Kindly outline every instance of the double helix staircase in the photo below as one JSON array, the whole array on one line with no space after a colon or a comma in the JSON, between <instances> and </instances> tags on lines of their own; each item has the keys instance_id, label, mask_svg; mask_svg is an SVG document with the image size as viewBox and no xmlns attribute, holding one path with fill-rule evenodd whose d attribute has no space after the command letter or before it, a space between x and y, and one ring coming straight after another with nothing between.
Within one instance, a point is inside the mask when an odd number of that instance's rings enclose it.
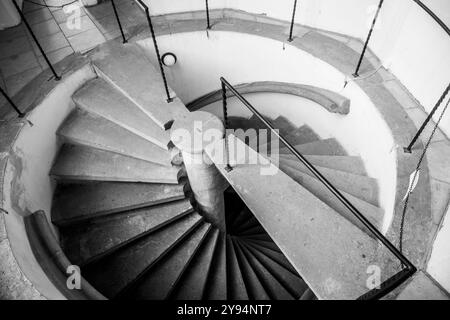
<instances>
[{"instance_id":1,"label":"double helix staircase","mask_svg":"<svg viewBox=\"0 0 450 320\"><path fill-rule=\"evenodd\" d=\"M82 277L108 299L309 299L316 299L315 295L237 194L230 188L224 192L226 208L226 232L221 231L205 219L198 210L192 197L180 153L171 142L169 128L178 115L187 111L178 99L169 104L164 100L163 88L159 75L137 45L128 44L124 46L112 42L100 46L89 55L98 76L88 82L73 95L74 109L58 130L61 146L50 173L56 182L51 215L52 222L58 229L61 247L71 263L80 267Z\"/></svg>"}]
</instances>

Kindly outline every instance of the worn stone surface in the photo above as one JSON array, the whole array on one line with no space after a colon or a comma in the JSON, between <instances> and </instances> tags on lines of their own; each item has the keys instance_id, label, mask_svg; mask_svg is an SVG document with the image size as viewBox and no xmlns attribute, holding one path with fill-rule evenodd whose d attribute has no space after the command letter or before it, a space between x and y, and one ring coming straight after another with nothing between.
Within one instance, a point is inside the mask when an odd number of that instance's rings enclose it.
<instances>
[{"instance_id":1,"label":"worn stone surface","mask_svg":"<svg viewBox=\"0 0 450 320\"><path fill-rule=\"evenodd\" d=\"M420 271L414 275L412 279L401 293L397 296L396 300L449 300L450 298L444 291L442 291L424 272Z\"/></svg>"},{"instance_id":2,"label":"worn stone surface","mask_svg":"<svg viewBox=\"0 0 450 320\"><path fill-rule=\"evenodd\" d=\"M346 156L347 154L343 147L338 143L336 139L332 138L328 139L324 139L322 140L294 146L297 150L299 152L303 155L314 155L337 156ZM292 152L285 146L280 146L280 154L292 154Z\"/></svg>"},{"instance_id":3,"label":"worn stone surface","mask_svg":"<svg viewBox=\"0 0 450 320\"><path fill-rule=\"evenodd\" d=\"M177 184L180 170L180 168L162 166L145 161L105 151L82 146L72 145L65 144L62 148L50 172L51 175L61 179L75 180L98 181L136 182L159 183L168 183Z\"/></svg>"},{"instance_id":4,"label":"worn stone surface","mask_svg":"<svg viewBox=\"0 0 450 320\"><path fill-rule=\"evenodd\" d=\"M78 106L87 111L95 114L119 125L128 130L165 149L169 148L170 136L145 113L124 95L119 91L102 79L97 78L89 82L74 94L73 99Z\"/></svg>"}]
</instances>

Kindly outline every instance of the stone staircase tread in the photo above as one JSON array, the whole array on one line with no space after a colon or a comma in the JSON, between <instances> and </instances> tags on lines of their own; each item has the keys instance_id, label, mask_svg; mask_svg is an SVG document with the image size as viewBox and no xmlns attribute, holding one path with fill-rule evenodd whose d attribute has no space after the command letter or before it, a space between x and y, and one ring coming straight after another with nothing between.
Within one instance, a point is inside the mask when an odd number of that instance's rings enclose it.
<instances>
[{"instance_id":1,"label":"stone staircase tread","mask_svg":"<svg viewBox=\"0 0 450 320\"><path fill-rule=\"evenodd\" d=\"M168 298L171 290L177 283L186 269L191 267L190 262L211 228L211 224L204 222L183 239L183 241L176 246L161 260L154 266L147 271L145 275L140 278L135 287L130 289L124 296L126 299L139 300L164 300Z\"/></svg>"},{"instance_id":2,"label":"stone staircase tread","mask_svg":"<svg viewBox=\"0 0 450 320\"><path fill-rule=\"evenodd\" d=\"M240 225L236 230L237 233L244 232L248 229L253 227L259 225L259 223L257 219L252 215L251 215L249 219Z\"/></svg>"},{"instance_id":3,"label":"stone staircase tread","mask_svg":"<svg viewBox=\"0 0 450 320\"><path fill-rule=\"evenodd\" d=\"M246 150L246 154L257 158L260 164L248 164L242 159L231 159L234 166L231 171L226 171L224 165L217 165L218 169L240 196L264 228L298 272L320 299L355 299L367 292L366 281L367 267L378 260L378 242L369 236L283 172L272 165L267 164L267 160L248 147L232 135L227 136L230 144ZM225 145L224 139L206 147L206 152L213 162L219 164L224 163ZM332 288L328 286L330 279L334 284ZM274 174L261 174L261 172L270 172Z\"/></svg>"},{"instance_id":4,"label":"stone staircase tread","mask_svg":"<svg viewBox=\"0 0 450 320\"><path fill-rule=\"evenodd\" d=\"M257 247L252 244L248 242L241 242L243 245L262 266L267 269L270 274L288 291L293 298L298 299L308 287L301 277L299 277L297 273L293 273L280 264L270 257L266 255L262 252Z\"/></svg>"},{"instance_id":5,"label":"stone staircase tread","mask_svg":"<svg viewBox=\"0 0 450 320\"><path fill-rule=\"evenodd\" d=\"M65 140L75 144L79 144L120 154L166 166L172 166L171 161L172 159L170 151L166 150L155 144L103 117L76 108L66 120L58 131L58 135L62 136Z\"/></svg>"},{"instance_id":6,"label":"stone staircase tread","mask_svg":"<svg viewBox=\"0 0 450 320\"><path fill-rule=\"evenodd\" d=\"M169 129L171 125L178 113L188 112L184 105L176 97L172 103L167 103L167 97L160 71L156 69L140 47L136 44L121 44L111 41L98 46L91 54L91 59L99 75L112 84L132 101L144 112L159 126L164 129ZM171 98L175 96L172 90L169 89Z\"/></svg>"},{"instance_id":7,"label":"stone staircase tread","mask_svg":"<svg viewBox=\"0 0 450 320\"><path fill-rule=\"evenodd\" d=\"M231 238L228 235L226 239L227 243L226 247L227 251L227 273L228 299L235 300L248 300L249 298L248 292L245 283L243 279L243 275L239 265L238 260Z\"/></svg>"},{"instance_id":8,"label":"stone staircase tread","mask_svg":"<svg viewBox=\"0 0 450 320\"><path fill-rule=\"evenodd\" d=\"M173 247L179 243L204 220L198 213L194 212L170 224L169 225L133 242L109 255L93 263L86 266L82 272L86 279L98 290L108 298L112 299L118 295L121 291L134 284L134 282L157 262L165 256Z\"/></svg>"},{"instance_id":9,"label":"stone staircase tread","mask_svg":"<svg viewBox=\"0 0 450 320\"><path fill-rule=\"evenodd\" d=\"M265 231L261 225L259 224L245 230L241 230L239 234L244 236L247 235L256 235L265 233Z\"/></svg>"},{"instance_id":10,"label":"stone staircase tread","mask_svg":"<svg viewBox=\"0 0 450 320\"><path fill-rule=\"evenodd\" d=\"M163 203L184 199L183 185L179 184L152 184L132 183L110 182L95 182L91 183L59 184L54 194L52 212L52 222L59 226L66 226L72 223L77 223L120 212L156 205Z\"/></svg>"},{"instance_id":11,"label":"stone staircase tread","mask_svg":"<svg viewBox=\"0 0 450 320\"><path fill-rule=\"evenodd\" d=\"M271 246L264 243L249 239L242 242L251 247L255 250L257 250L284 268L288 271L297 276L297 272L293 266L281 252L279 248L273 242Z\"/></svg>"},{"instance_id":12,"label":"stone staircase tread","mask_svg":"<svg viewBox=\"0 0 450 320\"><path fill-rule=\"evenodd\" d=\"M203 299L212 300L227 300L227 267L226 244L226 240L224 235L219 233L214 252L213 258L208 276L204 294L203 295Z\"/></svg>"},{"instance_id":13,"label":"stone staircase tread","mask_svg":"<svg viewBox=\"0 0 450 320\"><path fill-rule=\"evenodd\" d=\"M319 199L335 210L344 217L359 227L363 230L367 230L362 224L345 206L341 201L328 190L326 186L318 180L304 173L287 166L287 167L282 166L281 169L293 179L312 193ZM348 193L342 190L338 189L344 197L352 203L372 224L378 228L380 228L384 217L384 210L381 208L365 200Z\"/></svg>"},{"instance_id":14,"label":"stone staircase tread","mask_svg":"<svg viewBox=\"0 0 450 320\"><path fill-rule=\"evenodd\" d=\"M269 120L269 121L275 129L278 129L280 134L284 137L285 136L289 135L292 131L296 130L296 126L290 121L283 116L279 116L274 120Z\"/></svg>"},{"instance_id":15,"label":"stone staircase tread","mask_svg":"<svg viewBox=\"0 0 450 320\"><path fill-rule=\"evenodd\" d=\"M64 144L61 148L57 158L51 170L50 174L56 178L74 181L80 180L85 181L105 181L128 182L165 183L174 184L178 183L179 168L163 166L129 157L106 151L78 145Z\"/></svg>"},{"instance_id":16,"label":"stone staircase tread","mask_svg":"<svg viewBox=\"0 0 450 320\"><path fill-rule=\"evenodd\" d=\"M294 146L299 153L303 155L315 155L336 156L346 156L348 155L341 145L337 141L337 140L333 138L328 138L330 139L325 139L309 143ZM292 152L286 148L288 147L280 145L280 154L292 154Z\"/></svg>"},{"instance_id":17,"label":"stone staircase tread","mask_svg":"<svg viewBox=\"0 0 450 320\"><path fill-rule=\"evenodd\" d=\"M347 172L358 175L367 176L364 164L361 158L356 156L326 156L306 155L305 158L312 164L316 166ZM282 159L288 159L294 161L299 161L295 155L291 154L280 154L278 160L279 162ZM272 155L273 157L278 155Z\"/></svg>"},{"instance_id":18,"label":"stone staircase tread","mask_svg":"<svg viewBox=\"0 0 450 320\"><path fill-rule=\"evenodd\" d=\"M71 262L77 265L83 265L91 262L119 248L140 237L142 237L176 220L193 211L192 205L189 200L180 200L155 206L129 211L125 213L108 216L98 220L60 229L62 248Z\"/></svg>"},{"instance_id":19,"label":"stone staircase tread","mask_svg":"<svg viewBox=\"0 0 450 320\"><path fill-rule=\"evenodd\" d=\"M247 289L250 300L270 300L270 297L263 286L260 280L254 271L252 267L248 261L247 258L242 251L235 238L233 236L232 241L240 269L243 276L243 279Z\"/></svg>"},{"instance_id":20,"label":"stone staircase tread","mask_svg":"<svg viewBox=\"0 0 450 320\"><path fill-rule=\"evenodd\" d=\"M315 166L318 171L333 185L340 190L352 195L375 206L379 206L379 187L376 179L370 177L358 175L346 172L323 167ZM292 160L280 159L280 168L284 169L287 167L305 174L313 178L316 178L312 172L301 162L298 160Z\"/></svg>"},{"instance_id":21,"label":"stone staircase tread","mask_svg":"<svg viewBox=\"0 0 450 320\"><path fill-rule=\"evenodd\" d=\"M295 299L289 292L269 271L269 270L262 265L249 250L248 248L237 239L237 241L241 249L257 276L263 284L271 299L280 300L290 300Z\"/></svg>"},{"instance_id":22,"label":"stone staircase tread","mask_svg":"<svg viewBox=\"0 0 450 320\"><path fill-rule=\"evenodd\" d=\"M312 290L308 288L303 294L300 298L299 300L316 300L316 298Z\"/></svg>"},{"instance_id":23,"label":"stone staircase tread","mask_svg":"<svg viewBox=\"0 0 450 320\"><path fill-rule=\"evenodd\" d=\"M320 137L307 125L303 125L298 128L292 131L285 136L284 137L289 143L293 145L297 145L309 143L317 141L321 140L320 139Z\"/></svg>"},{"instance_id":24,"label":"stone staircase tread","mask_svg":"<svg viewBox=\"0 0 450 320\"><path fill-rule=\"evenodd\" d=\"M108 120L141 137L167 150L171 142L169 133L165 131L143 112L131 101L125 96L101 78L97 78L88 82L73 95L73 99L78 107L88 112L95 114Z\"/></svg>"},{"instance_id":25,"label":"stone staircase tread","mask_svg":"<svg viewBox=\"0 0 450 320\"><path fill-rule=\"evenodd\" d=\"M219 229L214 229L209 234L193 258L188 269L184 273L177 286L174 290L172 294L170 294L171 299L178 300L202 300L205 290L208 274L210 273L212 266L212 262L216 245L219 238Z\"/></svg>"}]
</instances>

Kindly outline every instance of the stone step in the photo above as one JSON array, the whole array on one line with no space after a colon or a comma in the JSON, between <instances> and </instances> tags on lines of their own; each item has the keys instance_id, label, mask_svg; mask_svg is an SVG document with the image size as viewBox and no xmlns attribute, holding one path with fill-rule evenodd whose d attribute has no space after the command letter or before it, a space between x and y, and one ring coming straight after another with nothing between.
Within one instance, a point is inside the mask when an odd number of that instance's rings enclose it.
<instances>
[{"instance_id":1,"label":"stone step","mask_svg":"<svg viewBox=\"0 0 450 320\"><path fill-rule=\"evenodd\" d=\"M347 172L358 175L367 176L364 164L361 158L356 156L325 156L305 155L305 158L312 164L316 166ZM293 161L300 161L295 155L291 154L282 154L278 155L273 155L270 157L274 157L276 161L280 161L281 159L285 159ZM279 156L279 158L275 157Z\"/></svg>"},{"instance_id":2,"label":"stone step","mask_svg":"<svg viewBox=\"0 0 450 320\"><path fill-rule=\"evenodd\" d=\"M244 283L245 283L250 300L270 300L270 297L263 286L260 280L254 271L240 247L235 240L235 238L232 238L232 241L237 258L241 272L243 276Z\"/></svg>"},{"instance_id":3,"label":"stone step","mask_svg":"<svg viewBox=\"0 0 450 320\"><path fill-rule=\"evenodd\" d=\"M294 131L295 129L296 131L296 126L291 122L283 116L279 116L274 120L269 120L269 121L272 125L274 128L279 130L279 132L283 137L288 135Z\"/></svg>"},{"instance_id":4,"label":"stone step","mask_svg":"<svg viewBox=\"0 0 450 320\"><path fill-rule=\"evenodd\" d=\"M320 139L320 138L308 125L304 125L292 131L284 137L289 143L293 145L297 145L309 143L317 141L321 140Z\"/></svg>"},{"instance_id":5,"label":"stone step","mask_svg":"<svg viewBox=\"0 0 450 320\"><path fill-rule=\"evenodd\" d=\"M317 166L316 169L333 185L340 190L352 195L375 206L379 206L379 190L377 180L366 176L357 175L350 173ZM303 173L313 178L317 178L315 176L303 163L298 160L292 160L280 159L280 167L283 171L287 168ZM290 174L292 171L289 171L289 176Z\"/></svg>"},{"instance_id":6,"label":"stone step","mask_svg":"<svg viewBox=\"0 0 450 320\"><path fill-rule=\"evenodd\" d=\"M294 146L299 153L303 155L315 155L338 156L347 156L346 152L336 139L330 138L331 139L326 139L304 144ZM292 154L292 152L285 146L280 143L280 154Z\"/></svg>"},{"instance_id":7,"label":"stone step","mask_svg":"<svg viewBox=\"0 0 450 320\"><path fill-rule=\"evenodd\" d=\"M264 234L259 234L241 235L242 238L251 239L260 241L265 242L273 242L272 238L266 233L262 233Z\"/></svg>"},{"instance_id":8,"label":"stone step","mask_svg":"<svg viewBox=\"0 0 450 320\"><path fill-rule=\"evenodd\" d=\"M135 281L168 253L176 245L182 242L185 237L201 223L203 219L199 214L194 212L157 231L135 241L113 253L89 265L82 269L82 273L87 280L98 290L109 299L116 297L121 291L134 284Z\"/></svg>"},{"instance_id":9,"label":"stone step","mask_svg":"<svg viewBox=\"0 0 450 320\"><path fill-rule=\"evenodd\" d=\"M245 130L252 129L258 130L259 129L269 129L255 116L253 116L249 118L239 117L235 117L231 116L227 118L228 122L228 128L231 129L241 129Z\"/></svg>"},{"instance_id":10,"label":"stone step","mask_svg":"<svg viewBox=\"0 0 450 320\"><path fill-rule=\"evenodd\" d=\"M91 59L95 68L100 76L112 84L132 101L156 123L160 127L164 129L169 129L177 114L188 112L184 105L177 99L170 103L167 102L167 97L160 71L154 67L141 48L135 44L124 44L112 41L99 45L91 54ZM175 96L172 90L170 90L171 97Z\"/></svg>"},{"instance_id":11,"label":"stone step","mask_svg":"<svg viewBox=\"0 0 450 320\"><path fill-rule=\"evenodd\" d=\"M390 262L388 260L378 261L378 242L373 239L283 172L272 165L268 165L266 159L247 147L238 139L229 134L229 143L243 149L252 157L257 159L261 165L247 164L241 159L234 159L233 163L238 163L231 171L227 171L223 165L217 165L218 169L240 196L273 240L303 278L320 299L356 299L367 292L366 281L368 267L376 261L384 266ZM225 145L223 139L206 147L206 152L215 164L224 164ZM262 172L270 172L273 174L262 174ZM330 281L334 284L330 289Z\"/></svg>"},{"instance_id":12,"label":"stone step","mask_svg":"<svg viewBox=\"0 0 450 320\"><path fill-rule=\"evenodd\" d=\"M244 246L254 258L257 261L275 278L277 282L281 284L290 294L294 299L298 299L308 287L304 281L299 277L297 273L293 273L280 264L270 256L265 254L256 246L247 241L245 242L241 242Z\"/></svg>"},{"instance_id":13,"label":"stone step","mask_svg":"<svg viewBox=\"0 0 450 320\"><path fill-rule=\"evenodd\" d=\"M180 243L175 247L160 261L140 278L135 287L131 288L129 291L121 296L132 300L163 300L167 299L172 289L177 283L186 269L191 267L190 263L192 259L211 227L209 223L203 222Z\"/></svg>"},{"instance_id":14,"label":"stone step","mask_svg":"<svg viewBox=\"0 0 450 320\"><path fill-rule=\"evenodd\" d=\"M170 145L170 135L155 123L131 101L125 96L102 79L98 78L92 80L87 83L73 95L73 99L77 106L82 109L102 117L151 142L167 150Z\"/></svg>"},{"instance_id":15,"label":"stone step","mask_svg":"<svg viewBox=\"0 0 450 320\"><path fill-rule=\"evenodd\" d=\"M294 267L292 265L287 259L281 252L277 245L273 241L269 244L266 242L257 241L250 239L245 239L244 244L248 245L257 250L277 263L282 266L287 270L291 272L292 274L297 276L298 274Z\"/></svg>"},{"instance_id":16,"label":"stone step","mask_svg":"<svg viewBox=\"0 0 450 320\"><path fill-rule=\"evenodd\" d=\"M219 229L213 229L209 234L193 258L188 269L184 273L178 284L178 285L170 296L170 300L202 300L206 286L207 278L211 271L212 267L212 262L216 245L219 238Z\"/></svg>"},{"instance_id":17,"label":"stone step","mask_svg":"<svg viewBox=\"0 0 450 320\"><path fill-rule=\"evenodd\" d=\"M290 300L295 299L284 286L258 261L252 253L250 253L249 249L237 239L237 243L238 243L247 260L258 277L269 295L271 299L280 300Z\"/></svg>"},{"instance_id":18,"label":"stone step","mask_svg":"<svg viewBox=\"0 0 450 320\"><path fill-rule=\"evenodd\" d=\"M236 232L237 234L245 232L248 229L259 225L259 223L256 218L252 215L251 215L249 219L245 222L240 225L236 230Z\"/></svg>"},{"instance_id":19,"label":"stone step","mask_svg":"<svg viewBox=\"0 0 450 320\"><path fill-rule=\"evenodd\" d=\"M180 200L155 206L129 211L125 213L108 216L98 220L60 229L62 246L66 254L71 262L77 265L83 265L101 257L114 251L134 240L158 229L194 211L189 200Z\"/></svg>"},{"instance_id":20,"label":"stone step","mask_svg":"<svg viewBox=\"0 0 450 320\"><path fill-rule=\"evenodd\" d=\"M226 244L226 240L224 234L219 234L218 239L216 245L212 262L208 276L207 282L204 294L202 299L213 300L227 300L227 267Z\"/></svg>"},{"instance_id":21,"label":"stone step","mask_svg":"<svg viewBox=\"0 0 450 320\"><path fill-rule=\"evenodd\" d=\"M263 234L265 233L265 231L262 226L258 224L252 227L242 231L241 230L239 234L243 236Z\"/></svg>"},{"instance_id":22,"label":"stone step","mask_svg":"<svg viewBox=\"0 0 450 320\"><path fill-rule=\"evenodd\" d=\"M249 296L244 282L243 277L242 271L239 266L238 260L231 238L227 235L226 241L227 257L226 255L227 269L227 282L228 296L228 300L248 300Z\"/></svg>"},{"instance_id":23,"label":"stone step","mask_svg":"<svg viewBox=\"0 0 450 320\"><path fill-rule=\"evenodd\" d=\"M231 225L231 229L234 230L235 230L250 218L251 215L245 207L244 209L240 211L240 212L235 218Z\"/></svg>"},{"instance_id":24,"label":"stone step","mask_svg":"<svg viewBox=\"0 0 450 320\"><path fill-rule=\"evenodd\" d=\"M58 135L62 136L66 141L75 144L79 144L95 148L113 152L142 160L166 166L172 166L172 157L170 151L164 149L157 145L106 119L95 114L84 111L77 107L58 130Z\"/></svg>"},{"instance_id":25,"label":"stone step","mask_svg":"<svg viewBox=\"0 0 450 320\"><path fill-rule=\"evenodd\" d=\"M105 181L128 182L162 183L177 184L179 176L180 169L176 167L167 167L106 151L83 146L66 144L63 145L53 166L50 173L55 178L73 181Z\"/></svg>"},{"instance_id":26,"label":"stone step","mask_svg":"<svg viewBox=\"0 0 450 320\"><path fill-rule=\"evenodd\" d=\"M335 210L344 217L359 227L363 230L367 230L362 224L342 203L338 198L331 193L325 185L318 180L308 175L288 166L282 166L281 169L293 179L312 193L319 199ZM338 189L342 194L345 197L377 228L381 227L384 215L384 210L379 207L372 204L359 197L356 197L340 189Z\"/></svg>"},{"instance_id":27,"label":"stone step","mask_svg":"<svg viewBox=\"0 0 450 320\"><path fill-rule=\"evenodd\" d=\"M66 226L70 224L84 222L107 215L129 210L142 208L183 199L184 199L183 185L167 184L153 184L131 183L107 182L96 182L92 183L62 184L58 185L54 194L52 209L52 222L58 226Z\"/></svg>"},{"instance_id":28,"label":"stone step","mask_svg":"<svg viewBox=\"0 0 450 320\"><path fill-rule=\"evenodd\" d=\"M308 288L303 294L300 298L299 300L317 300L317 299L312 290Z\"/></svg>"}]
</instances>

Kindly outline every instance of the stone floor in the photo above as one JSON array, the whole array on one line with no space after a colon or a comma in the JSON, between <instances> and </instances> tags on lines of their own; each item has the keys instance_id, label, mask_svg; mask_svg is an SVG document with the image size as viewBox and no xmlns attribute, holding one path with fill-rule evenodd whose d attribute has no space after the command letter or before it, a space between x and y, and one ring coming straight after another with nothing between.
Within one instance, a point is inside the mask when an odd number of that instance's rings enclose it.
<instances>
[{"instance_id":1,"label":"stone floor","mask_svg":"<svg viewBox=\"0 0 450 320\"><path fill-rule=\"evenodd\" d=\"M110 39L120 36L120 31L110 1L106 1L94 7L84 7L79 3L79 11L74 11L70 5L62 9L60 4L68 1L54 0L33 0L33 2L42 4L38 5L24 1L23 11L37 38L51 62L55 63L74 52L84 52ZM23 23L20 25L0 31L0 86L5 89L10 96L14 96L20 89L42 71L48 67L41 53ZM139 9L133 0L122 0L116 2L123 27L126 29L141 22L140 18L145 19L143 12ZM79 12L79 24L75 24L74 18ZM0 95L0 105L4 104L4 98ZM127 18L137 16L138 19Z\"/></svg>"}]
</instances>

